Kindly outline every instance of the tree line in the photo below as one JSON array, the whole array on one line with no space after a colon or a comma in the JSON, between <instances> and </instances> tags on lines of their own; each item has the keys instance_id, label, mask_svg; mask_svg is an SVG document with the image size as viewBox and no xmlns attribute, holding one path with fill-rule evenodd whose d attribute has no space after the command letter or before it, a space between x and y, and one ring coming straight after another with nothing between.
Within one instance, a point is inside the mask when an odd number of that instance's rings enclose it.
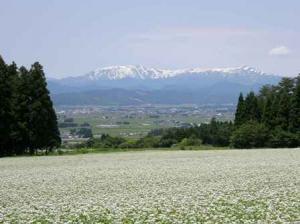
<instances>
[{"instance_id":1,"label":"tree line","mask_svg":"<svg viewBox=\"0 0 300 224\"><path fill-rule=\"evenodd\" d=\"M235 129L231 138L232 146L238 148L277 147L295 147L300 145L300 75L295 78L283 78L278 85L268 86L270 85L263 86L258 94L251 92L244 98L241 93L239 97L234 121Z\"/></svg>"},{"instance_id":2,"label":"tree line","mask_svg":"<svg viewBox=\"0 0 300 224\"><path fill-rule=\"evenodd\" d=\"M50 151L54 148L60 146L61 142L59 130L57 124L57 117L48 91L45 77L42 65L37 62L34 63L28 71L23 65L19 69L14 62L11 64L6 64L2 57L0 55L0 157L5 156L29 154L33 154L40 150Z\"/></svg>"},{"instance_id":3,"label":"tree line","mask_svg":"<svg viewBox=\"0 0 300 224\"><path fill-rule=\"evenodd\" d=\"M104 135L100 138L96 139L91 139L86 143L77 147L116 148L160 148L176 146L182 147L189 146L209 145L216 146L229 146L233 148L256 148L271 147L275 148L282 147L296 147L300 145L300 75L295 78L283 78L278 85L269 85L263 86L257 94L253 92L248 93L245 97L241 94L239 95L234 121L228 121L224 122L218 121L214 118L208 124L204 123L199 126L195 126L188 128L176 128L158 129L150 131L148 135L137 140L127 140L123 138Z\"/></svg>"},{"instance_id":4,"label":"tree line","mask_svg":"<svg viewBox=\"0 0 300 224\"><path fill-rule=\"evenodd\" d=\"M209 122L211 123L203 124L200 126L195 126L187 128L173 128L155 129L151 131L145 136L136 140L132 139L127 139L120 137L116 136L116 137L104 134L99 138L90 138L87 142L76 145L76 147L80 148L84 147L89 148L96 148L105 149L118 148L122 149L127 148L169 148L175 146L184 149L185 147L192 146L209 145L222 147L230 145L230 139L234 126L231 121L225 122L218 121L214 118Z\"/></svg>"}]
</instances>

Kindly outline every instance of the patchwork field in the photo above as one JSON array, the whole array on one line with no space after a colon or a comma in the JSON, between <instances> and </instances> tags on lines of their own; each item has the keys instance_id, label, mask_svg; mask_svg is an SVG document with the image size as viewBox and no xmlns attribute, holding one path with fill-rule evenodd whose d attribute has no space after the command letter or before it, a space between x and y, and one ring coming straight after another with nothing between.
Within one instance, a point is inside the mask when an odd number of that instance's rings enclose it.
<instances>
[{"instance_id":1,"label":"patchwork field","mask_svg":"<svg viewBox=\"0 0 300 224\"><path fill-rule=\"evenodd\" d=\"M300 222L300 149L267 149L265 150L224 150L202 151L157 151L127 152L100 154L90 154L71 156L61 156L4 158L0 159L0 223L273 223Z\"/></svg>"},{"instance_id":2,"label":"patchwork field","mask_svg":"<svg viewBox=\"0 0 300 224\"><path fill-rule=\"evenodd\" d=\"M114 136L118 136L136 139L145 136L150 131L154 129L173 127L180 127L188 125L192 123L194 124L198 124L210 121L212 117L216 117L220 120L229 120L233 118L235 106L226 105L220 106L188 106L180 105L178 106L159 105L155 106L110 107L74 107L76 108L69 107L65 108L63 107L58 110L59 116L59 122L63 122L67 118L74 118L74 123L78 124L78 129L82 123L89 123L94 135L108 134ZM61 133L68 132L75 127L71 127L69 128L60 128Z\"/></svg>"}]
</instances>

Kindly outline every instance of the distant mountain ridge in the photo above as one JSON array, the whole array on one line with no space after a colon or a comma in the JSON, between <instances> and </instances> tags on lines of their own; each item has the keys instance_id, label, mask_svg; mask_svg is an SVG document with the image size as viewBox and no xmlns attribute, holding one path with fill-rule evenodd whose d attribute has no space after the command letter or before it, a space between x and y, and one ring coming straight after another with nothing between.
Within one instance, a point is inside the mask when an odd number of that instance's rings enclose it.
<instances>
[{"instance_id":1,"label":"distant mountain ridge","mask_svg":"<svg viewBox=\"0 0 300 224\"><path fill-rule=\"evenodd\" d=\"M176 69L178 70L162 69L148 68L144 66L140 65L136 66L132 65L128 65L126 66L113 66L95 69L95 70L90 72L83 77L93 80L104 79L112 80L116 80L129 78L142 79L165 79L174 77L178 77L183 75L196 74L207 74L216 72L223 73L224 75L235 74L248 73L265 74L251 67L246 66L229 68L219 68L205 69L201 68L187 69Z\"/></svg>"},{"instance_id":2,"label":"distant mountain ridge","mask_svg":"<svg viewBox=\"0 0 300 224\"><path fill-rule=\"evenodd\" d=\"M100 68L94 69L96 70L91 71L86 74L81 76L64 78L65 79L78 79L101 80L118 80L131 78L132 79L165 79L187 75L197 74L200 75L217 73L221 73L225 76L237 74L246 74L269 75L262 72L252 67L246 66L235 67L223 68L203 68L181 69L173 69L175 70L168 69L164 69L150 68L140 65L124 65L122 66L112 66Z\"/></svg>"},{"instance_id":3,"label":"distant mountain ridge","mask_svg":"<svg viewBox=\"0 0 300 224\"><path fill-rule=\"evenodd\" d=\"M277 84L281 77L264 73L252 67L246 66L227 68L219 68L205 69L201 68L183 69L179 69L175 70L150 68L143 66L125 65L127 66L113 66L96 69L84 75L52 80L48 80L50 90L54 98L55 104L70 104L68 100L68 96L73 99L71 104L90 104L101 105L114 104L134 104L161 103L165 104L169 101L176 104L181 103L233 103L235 96L240 92L259 89L262 85L269 84ZM143 92L142 96L134 94L138 91ZM121 95L112 94L117 89Z\"/></svg>"}]
</instances>

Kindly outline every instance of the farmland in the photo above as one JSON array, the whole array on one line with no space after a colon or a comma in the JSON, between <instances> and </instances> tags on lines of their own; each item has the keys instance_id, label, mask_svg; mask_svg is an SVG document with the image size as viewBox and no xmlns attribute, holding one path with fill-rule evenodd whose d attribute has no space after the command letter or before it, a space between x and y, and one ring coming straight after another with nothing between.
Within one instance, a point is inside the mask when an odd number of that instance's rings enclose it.
<instances>
[{"instance_id":1,"label":"farmland","mask_svg":"<svg viewBox=\"0 0 300 224\"><path fill-rule=\"evenodd\" d=\"M265 149L263 150L221 150L199 151L151 151L98 154L90 154L71 156L56 156L4 158L0 159L0 223L259 223L279 223L300 221L300 149Z\"/></svg>"},{"instance_id":2,"label":"farmland","mask_svg":"<svg viewBox=\"0 0 300 224\"><path fill-rule=\"evenodd\" d=\"M165 105L147 105L143 106L106 106L108 107L93 106L61 107L57 108L60 123L67 118L74 117L74 123L79 125L85 123L90 124L94 135L109 134L113 136L117 136L136 139L146 135L151 130L160 128L175 127L184 127L188 126L192 123L197 125L204 122L209 122L212 117L216 117L220 120L228 120L233 119L233 117L235 106L231 105L205 105L201 106L191 105L181 105L177 106ZM60 128L61 134L68 133L71 128Z\"/></svg>"}]
</instances>

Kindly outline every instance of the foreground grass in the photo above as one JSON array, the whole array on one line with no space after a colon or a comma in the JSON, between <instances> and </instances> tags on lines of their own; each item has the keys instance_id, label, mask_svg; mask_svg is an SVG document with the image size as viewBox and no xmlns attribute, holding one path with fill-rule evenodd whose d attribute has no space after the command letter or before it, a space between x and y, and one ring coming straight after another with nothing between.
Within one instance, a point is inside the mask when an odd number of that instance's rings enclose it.
<instances>
[{"instance_id":1,"label":"foreground grass","mask_svg":"<svg viewBox=\"0 0 300 224\"><path fill-rule=\"evenodd\" d=\"M4 158L0 160L0 223L292 223L300 221L300 149L265 149L263 150L215 150L193 151L154 151L132 152L100 154L88 154L73 156L61 156Z\"/></svg>"}]
</instances>

